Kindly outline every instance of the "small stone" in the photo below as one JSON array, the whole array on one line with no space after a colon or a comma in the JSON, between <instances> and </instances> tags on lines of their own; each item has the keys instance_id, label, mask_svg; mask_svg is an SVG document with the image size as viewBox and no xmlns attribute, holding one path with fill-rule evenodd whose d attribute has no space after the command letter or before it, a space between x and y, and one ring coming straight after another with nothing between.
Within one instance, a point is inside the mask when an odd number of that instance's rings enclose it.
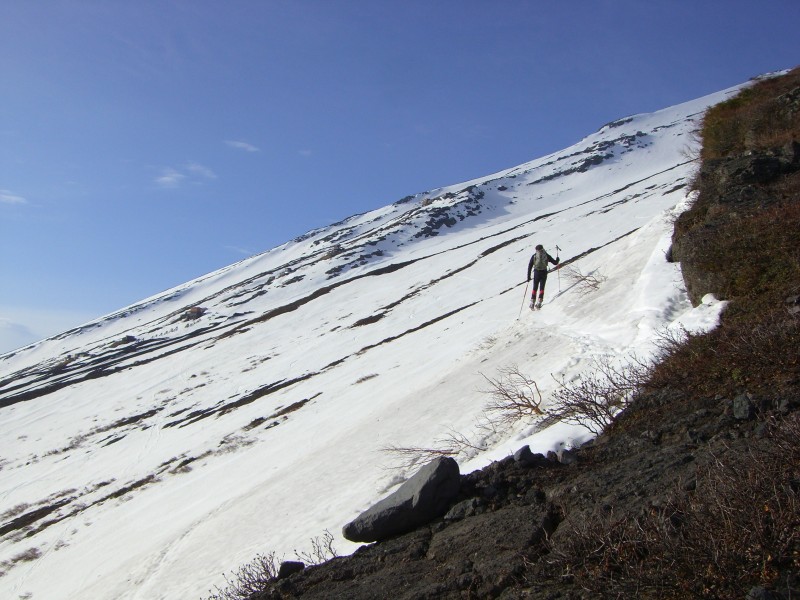
<instances>
[{"instance_id":1,"label":"small stone","mask_svg":"<svg viewBox=\"0 0 800 600\"><path fill-rule=\"evenodd\" d=\"M460 520L476 514L476 510L479 505L479 500L476 498L472 498L461 502L452 507L444 516L444 521L451 521Z\"/></svg>"},{"instance_id":2,"label":"small stone","mask_svg":"<svg viewBox=\"0 0 800 600\"><path fill-rule=\"evenodd\" d=\"M783 596L760 586L752 587L746 596L746 600L783 600Z\"/></svg>"},{"instance_id":3,"label":"small stone","mask_svg":"<svg viewBox=\"0 0 800 600\"><path fill-rule=\"evenodd\" d=\"M283 561L280 565L277 577L279 580L284 579L294 574L302 571L305 569L305 565L303 562L295 561Z\"/></svg>"},{"instance_id":4,"label":"small stone","mask_svg":"<svg viewBox=\"0 0 800 600\"><path fill-rule=\"evenodd\" d=\"M574 464L577 460L576 454L574 451L567 449L563 449L558 452L558 458L560 463L566 465Z\"/></svg>"},{"instance_id":5,"label":"small stone","mask_svg":"<svg viewBox=\"0 0 800 600\"><path fill-rule=\"evenodd\" d=\"M733 401L733 417L739 420L748 420L753 418L754 414L754 407L748 395L743 393L735 397Z\"/></svg>"},{"instance_id":6,"label":"small stone","mask_svg":"<svg viewBox=\"0 0 800 600\"><path fill-rule=\"evenodd\" d=\"M518 464L523 466L532 467L545 466L548 462L547 458L542 453L533 453L530 449L530 447L526 445L518 450L514 455L514 461Z\"/></svg>"},{"instance_id":7,"label":"small stone","mask_svg":"<svg viewBox=\"0 0 800 600\"><path fill-rule=\"evenodd\" d=\"M530 446L526 445L521 448L514 453L514 460L519 463L527 463L529 459L533 456Z\"/></svg>"}]
</instances>

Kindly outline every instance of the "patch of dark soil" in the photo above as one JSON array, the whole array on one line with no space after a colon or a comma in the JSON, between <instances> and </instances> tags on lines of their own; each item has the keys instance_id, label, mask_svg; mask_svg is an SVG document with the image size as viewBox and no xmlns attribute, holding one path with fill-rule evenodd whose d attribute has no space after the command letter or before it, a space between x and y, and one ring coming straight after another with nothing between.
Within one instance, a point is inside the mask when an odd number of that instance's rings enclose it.
<instances>
[{"instance_id":1,"label":"patch of dark soil","mask_svg":"<svg viewBox=\"0 0 800 600\"><path fill-rule=\"evenodd\" d=\"M25 513L0 526L0 537L12 532L23 529L30 526L34 523L46 517L73 500L70 498Z\"/></svg>"},{"instance_id":2,"label":"patch of dark soil","mask_svg":"<svg viewBox=\"0 0 800 600\"><path fill-rule=\"evenodd\" d=\"M372 324L382 319L385 315L385 313L379 313L360 319L351 325L351 327L359 327L367 325Z\"/></svg>"},{"instance_id":3,"label":"patch of dark soil","mask_svg":"<svg viewBox=\"0 0 800 600\"><path fill-rule=\"evenodd\" d=\"M160 407L146 411L142 413L118 420L108 426L103 428L103 431L118 428L137 423L156 415L164 408Z\"/></svg>"},{"instance_id":4,"label":"patch of dark soil","mask_svg":"<svg viewBox=\"0 0 800 600\"><path fill-rule=\"evenodd\" d=\"M158 480L156 476L152 474L122 487L118 489L97 501L93 504L99 504L109 500L121 497L131 492L156 482Z\"/></svg>"},{"instance_id":5,"label":"patch of dark soil","mask_svg":"<svg viewBox=\"0 0 800 600\"><path fill-rule=\"evenodd\" d=\"M280 409L270 416L268 419L275 419L299 410L309 402L320 395L322 394L320 392L314 396L291 404L287 406Z\"/></svg>"}]
</instances>

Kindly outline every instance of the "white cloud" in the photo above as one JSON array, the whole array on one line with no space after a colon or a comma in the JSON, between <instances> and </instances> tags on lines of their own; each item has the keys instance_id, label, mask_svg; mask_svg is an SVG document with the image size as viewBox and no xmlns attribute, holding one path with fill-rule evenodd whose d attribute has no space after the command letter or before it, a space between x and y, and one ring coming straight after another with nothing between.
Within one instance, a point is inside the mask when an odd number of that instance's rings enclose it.
<instances>
[{"instance_id":1,"label":"white cloud","mask_svg":"<svg viewBox=\"0 0 800 600\"><path fill-rule=\"evenodd\" d=\"M197 163L190 163L186 165L186 169L192 174L205 179L216 179L217 175L209 168L204 166Z\"/></svg>"},{"instance_id":2,"label":"white cloud","mask_svg":"<svg viewBox=\"0 0 800 600\"><path fill-rule=\"evenodd\" d=\"M156 184L160 187L170 189L178 188L185 183L194 184L200 184L206 181L216 179L218 175L211 169L198 163L190 162L180 168L165 167L161 170L161 174L155 178Z\"/></svg>"},{"instance_id":3,"label":"white cloud","mask_svg":"<svg viewBox=\"0 0 800 600\"><path fill-rule=\"evenodd\" d=\"M8 190L0 190L0 203L5 204L23 204L27 203L27 200L21 196L15 194Z\"/></svg>"},{"instance_id":4,"label":"white cloud","mask_svg":"<svg viewBox=\"0 0 800 600\"><path fill-rule=\"evenodd\" d=\"M169 188L176 188L186 179L186 175L172 168L164 168L161 175L154 180L160 187Z\"/></svg>"},{"instance_id":5,"label":"white cloud","mask_svg":"<svg viewBox=\"0 0 800 600\"><path fill-rule=\"evenodd\" d=\"M303 150L299 150L298 153L299 154L304 157L309 157L312 155L312 151L307 149L301 149Z\"/></svg>"},{"instance_id":6,"label":"white cloud","mask_svg":"<svg viewBox=\"0 0 800 600\"><path fill-rule=\"evenodd\" d=\"M226 140L225 143L231 147L249 152L257 152L261 150L259 148L247 142L239 140Z\"/></svg>"}]
</instances>

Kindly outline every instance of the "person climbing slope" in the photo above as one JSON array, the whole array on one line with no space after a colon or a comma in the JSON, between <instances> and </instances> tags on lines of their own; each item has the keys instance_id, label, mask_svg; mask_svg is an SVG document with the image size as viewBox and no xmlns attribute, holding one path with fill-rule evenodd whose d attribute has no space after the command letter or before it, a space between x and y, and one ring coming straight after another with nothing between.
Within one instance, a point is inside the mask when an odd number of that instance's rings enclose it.
<instances>
[{"instance_id":1,"label":"person climbing slope","mask_svg":"<svg viewBox=\"0 0 800 600\"><path fill-rule=\"evenodd\" d=\"M531 282L531 273L533 270L533 285L530 305L530 309L541 308L543 302L544 290L548 272L548 262L558 266L560 260L558 256L555 259L547 253L542 245L538 244L535 248L535 252L532 256L529 262L527 274L527 281ZM537 298L537 290L538 292L538 302L536 302Z\"/></svg>"}]
</instances>

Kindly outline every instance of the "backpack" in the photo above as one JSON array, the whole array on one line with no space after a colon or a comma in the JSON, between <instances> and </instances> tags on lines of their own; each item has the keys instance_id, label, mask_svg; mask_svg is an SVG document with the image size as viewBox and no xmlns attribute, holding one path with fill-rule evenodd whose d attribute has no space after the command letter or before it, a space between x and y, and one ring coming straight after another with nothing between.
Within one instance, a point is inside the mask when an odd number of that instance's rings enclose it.
<instances>
[{"instance_id":1,"label":"backpack","mask_svg":"<svg viewBox=\"0 0 800 600\"><path fill-rule=\"evenodd\" d=\"M548 256L546 251L542 250L543 251L536 251L534 255L533 262L533 270L547 270L548 266Z\"/></svg>"}]
</instances>

